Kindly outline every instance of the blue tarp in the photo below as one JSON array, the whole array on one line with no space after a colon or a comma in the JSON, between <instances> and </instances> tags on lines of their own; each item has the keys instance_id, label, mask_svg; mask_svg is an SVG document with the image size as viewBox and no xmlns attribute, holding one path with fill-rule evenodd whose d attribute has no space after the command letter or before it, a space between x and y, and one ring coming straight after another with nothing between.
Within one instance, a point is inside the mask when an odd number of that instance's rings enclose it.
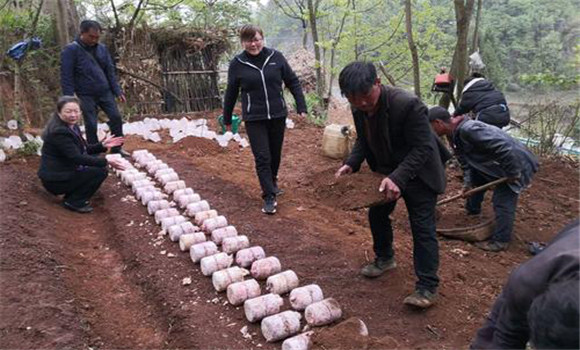
<instances>
[{"instance_id":1,"label":"blue tarp","mask_svg":"<svg viewBox=\"0 0 580 350\"><path fill-rule=\"evenodd\" d=\"M36 37L21 41L12 46L7 52L7 55L16 61L20 61L25 55L28 50L34 50L39 48L42 46L42 42L40 38Z\"/></svg>"}]
</instances>

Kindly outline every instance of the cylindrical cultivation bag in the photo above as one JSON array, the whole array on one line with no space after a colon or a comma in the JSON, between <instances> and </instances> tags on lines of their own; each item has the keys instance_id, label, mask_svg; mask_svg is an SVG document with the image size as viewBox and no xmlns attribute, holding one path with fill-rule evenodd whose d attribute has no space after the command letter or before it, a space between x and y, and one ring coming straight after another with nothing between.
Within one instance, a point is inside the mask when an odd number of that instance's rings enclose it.
<instances>
[{"instance_id":1,"label":"cylindrical cultivation bag","mask_svg":"<svg viewBox=\"0 0 580 350\"><path fill-rule=\"evenodd\" d=\"M236 256L235 260L238 265L245 268L250 267L254 261L265 258L265 253L262 247L258 246L247 248L240 250L236 253Z\"/></svg>"},{"instance_id":2,"label":"cylindrical cultivation bag","mask_svg":"<svg viewBox=\"0 0 580 350\"><path fill-rule=\"evenodd\" d=\"M144 193L141 199L141 201L143 205L147 205L150 201L155 200L159 200L163 199L167 197L167 195L166 195L160 191L156 190L151 192Z\"/></svg>"},{"instance_id":3,"label":"cylindrical cultivation bag","mask_svg":"<svg viewBox=\"0 0 580 350\"><path fill-rule=\"evenodd\" d=\"M181 223L170 226L167 230L168 233L171 241L175 242L179 241L180 236L184 234L193 233L197 231L199 231L199 229L190 222L186 221Z\"/></svg>"},{"instance_id":4,"label":"cylindrical cultivation bag","mask_svg":"<svg viewBox=\"0 0 580 350\"><path fill-rule=\"evenodd\" d=\"M233 237L238 235L238 233L235 227L230 225L225 227L219 228L212 231L211 232L211 240L217 244L221 244L224 238L229 237Z\"/></svg>"},{"instance_id":5,"label":"cylindrical cultivation bag","mask_svg":"<svg viewBox=\"0 0 580 350\"><path fill-rule=\"evenodd\" d=\"M228 226L228 224L227 219L223 216L218 216L214 218L210 218L203 221L201 226L202 230L210 234L213 230Z\"/></svg>"},{"instance_id":6,"label":"cylindrical cultivation bag","mask_svg":"<svg viewBox=\"0 0 580 350\"><path fill-rule=\"evenodd\" d=\"M143 195L145 194L145 193L158 191L161 190L153 185L149 185L147 186L146 186L138 188L134 191L136 199L139 200L141 200Z\"/></svg>"},{"instance_id":7,"label":"cylindrical cultivation bag","mask_svg":"<svg viewBox=\"0 0 580 350\"><path fill-rule=\"evenodd\" d=\"M196 244L201 243L206 241L206 237L204 233L200 231L201 232L197 232L186 234L184 234L179 237L179 242L180 250L185 252L190 250L190 247Z\"/></svg>"},{"instance_id":8,"label":"cylindrical cultivation bag","mask_svg":"<svg viewBox=\"0 0 580 350\"><path fill-rule=\"evenodd\" d=\"M171 208L170 207L170 203L166 200L158 200L154 201L150 201L147 205L147 209L149 214L151 215L155 214L158 210L167 209Z\"/></svg>"},{"instance_id":9,"label":"cylindrical cultivation bag","mask_svg":"<svg viewBox=\"0 0 580 350\"><path fill-rule=\"evenodd\" d=\"M153 175L159 170L164 169L168 169L169 167L167 164L162 162L162 163L157 164L147 168L147 172L151 175Z\"/></svg>"},{"instance_id":10,"label":"cylindrical cultivation bag","mask_svg":"<svg viewBox=\"0 0 580 350\"><path fill-rule=\"evenodd\" d=\"M256 322L262 319L267 316L273 315L278 313L283 304L283 298L276 294L267 294L255 298L249 299L244 302L244 312L246 317L249 322Z\"/></svg>"},{"instance_id":11,"label":"cylindrical cultivation bag","mask_svg":"<svg viewBox=\"0 0 580 350\"><path fill-rule=\"evenodd\" d=\"M133 192L136 192L137 189L142 187L155 185L154 184L151 180L147 179L140 179L142 180L137 180L132 182L130 185L132 189Z\"/></svg>"},{"instance_id":12,"label":"cylindrical cultivation bag","mask_svg":"<svg viewBox=\"0 0 580 350\"><path fill-rule=\"evenodd\" d=\"M134 150L131 154L131 155L134 160L138 157L146 154L150 154L151 153L147 150L145 149L140 149L138 150Z\"/></svg>"},{"instance_id":13,"label":"cylindrical cultivation bag","mask_svg":"<svg viewBox=\"0 0 580 350\"><path fill-rule=\"evenodd\" d=\"M258 260L252 263L251 269L251 273L253 277L259 280L265 279L272 275L281 272L281 265L279 260L275 257L269 257L262 259Z\"/></svg>"},{"instance_id":14,"label":"cylindrical cultivation bag","mask_svg":"<svg viewBox=\"0 0 580 350\"><path fill-rule=\"evenodd\" d=\"M186 207L186 214L191 217L195 217L197 213L210 210L210 206L206 200L204 200L197 202L188 204Z\"/></svg>"},{"instance_id":15,"label":"cylindrical cultivation bag","mask_svg":"<svg viewBox=\"0 0 580 350\"><path fill-rule=\"evenodd\" d=\"M177 190L173 192L173 194L174 198L178 198L179 196L186 195L190 195L194 194L194 192L192 188L186 188L178 190Z\"/></svg>"},{"instance_id":16,"label":"cylindrical cultivation bag","mask_svg":"<svg viewBox=\"0 0 580 350\"><path fill-rule=\"evenodd\" d=\"M163 230L167 230L171 226L182 223L187 221L187 219L183 216L182 215L178 215L178 216L169 217L161 219L160 224Z\"/></svg>"},{"instance_id":17,"label":"cylindrical cultivation bag","mask_svg":"<svg viewBox=\"0 0 580 350\"><path fill-rule=\"evenodd\" d=\"M124 179L124 183L129 186L131 186L134 182L142 180L145 180L147 176L147 174L142 172L137 172L139 173L134 173L126 175Z\"/></svg>"},{"instance_id":18,"label":"cylindrical cultivation bag","mask_svg":"<svg viewBox=\"0 0 580 350\"><path fill-rule=\"evenodd\" d=\"M205 257L200 260L200 265L201 271L204 276L211 276L214 272L225 269L231 266L233 262L233 258L232 256L222 252L223 253L219 253Z\"/></svg>"},{"instance_id":19,"label":"cylindrical cultivation bag","mask_svg":"<svg viewBox=\"0 0 580 350\"><path fill-rule=\"evenodd\" d=\"M187 194L179 196L176 196L174 193L173 197L180 208L185 208L188 204L196 202L199 202L201 199L199 194Z\"/></svg>"},{"instance_id":20,"label":"cylindrical cultivation bag","mask_svg":"<svg viewBox=\"0 0 580 350\"><path fill-rule=\"evenodd\" d=\"M125 183L125 177L130 174L140 173L139 172L139 170L134 168L130 168L125 170L119 171L117 175L120 177L122 182Z\"/></svg>"},{"instance_id":21,"label":"cylindrical cultivation bag","mask_svg":"<svg viewBox=\"0 0 580 350\"><path fill-rule=\"evenodd\" d=\"M301 314L295 311L288 310L275 315L269 316L263 319L261 323L261 331L267 342L273 342L284 339L290 336L297 334L300 330L300 324Z\"/></svg>"},{"instance_id":22,"label":"cylindrical cultivation bag","mask_svg":"<svg viewBox=\"0 0 580 350\"><path fill-rule=\"evenodd\" d=\"M314 332L312 331L308 331L287 339L282 343L282 350L309 350L313 346L311 338Z\"/></svg>"},{"instance_id":23,"label":"cylindrical cultivation bag","mask_svg":"<svg viewBox=\"0 0 580 350\"><path fill-rule=\"evenodd\" d=\"M279 294L284 294L289 292L294 288L298 287L299 283L298 277L294 271L290 270L287 270L280 273L271 276L267 278L266 284L266 288L270 293Z\"/></svg>"},{"instance_id":24,"label":"cylindrical cultivation bag","mask_svg":"<svg viewBox=\"0 0 580 350\"><path fill-rule=\"evenodd\" d=\"M162 160L156 159L157 160L148 161L148 162L144 164L144 168L147 169L148 172L150 172L150 168L156 165L160 164L164 164Z\"/></svg>"},{"instance_id":25,"label":"cylindrical cultivation bag","mask_svg":"<svg viewBox=\"0 0 580 350\"><path fill-rule=\"evenodd\" d=\"M179 177L177 173L168 173L170 174L165 174L160 176L158 180L163 185L165 185L170 182L177 181L179 180Z\"/></svg>"},{"instance_id":26,"label":"cylindrical cultivation bag","mask_svg":"<svg viewBox=\"0 0 580 350\"><path fill-rule=\"evenodd\" d=\"M167 174L171 174L175 173L176 174L175 170L171 168L164 168L166 169L161 169L156 171L154 174L154 178L158 181L160 181L160 177Z\"/></svg>"},{"instance_id":27,"label":"cylindrical cultivation bag","mask_svg":"<svg viewBox=\"0 0 580 350\"><path fill-rule=\"evenodd\" d=\"M227 253L234 253L242 249L247 248L251 245L250 244L248 237L244 235L238 235L240 236L228 237L224 238L222 241L222 250Z\"/></svg>"},{"instance_id":28,"label":"cylindrical cultivation bag","mask_svg":"<svg viewBox=\"0 0 580 350\"><path fill-rule=\"evenodd\" d=\"M311 284L306 286L296 288L291 291L289 296L289 300L291 305L293 309L301 311L305 309L309 305L315 302L323 300L324 298L322 290L317 284Z\"/></svg>"},{"instance_id":29,"label":"cylindrical cultivation bag","mask_svg":"<svg viewBox=\"0 0 580 350\"><path fill-rule=\"evenodd\" d=\"M236 266L237 267L232 267L222 270L214 272L212 276L212 283L216 291L221 292L227 289L230 284L243 281L245 275L247 271L243 269Z\"/></svg>"},{"instance_id":30,"label":"cylindrical cultivation bag","mask_svg":"<svg viewBox=\"0 0 580 350\"><path fill-rule=\"evenodd\" d=\"M213 218L218 216L218 214L216 210L205 210L207 211L202 211L195 214L194 219L196 225L201 226L201 225L206 219Z\"/></svg>"},{"instance_id":31,"label":"cylindrical cultivation bag","mask_svg":"<svg viewBox=\"0 0 580 350\"><path fill-rule=\"evenodd\" d=\"M154 215L155 221L158 224L160 224L161 220L168 217L178 216L180 215L179 211L175 208L166 208L168 209L164 209L156 211Z\"/></svg>"},{"instance_id":32,"label":"cylindrical cultivation bag","mask_svg":"<svg viewBox=\"0 0 580 350\"><path fill-rule=\"evenodd\" d=\"M305 318L307 322L310 326L323 326L332 323L337 320L342 316L342 312L340 306L336 300L332 298L328 298L323 300L309 305L305 310Z\"/></svg>"},{"instance_id":33,"label":"cylindrical cultivation bag","mask_svg":"<svg viewBox=\"0 0 580 350\"><path fill-rule=\"evenodd\" d=\"M227 287L227 296L228 300L231 304L235 306L240 305L246 301L246 300L260 296L261 292L261 289L258 283L255 279L251 279L231 284Z\"/></svg>"},{"instance_id":34,"label":"cylindrical cultivation bag","mask_svg":"<svg viewBox=\"0 0 580 350\"><path fill-rule=\"evenodd\" d=\"M176 181L172 181L165 184L164 188L164 192L171 194L176 190L186 188L186 185L184 181L182 180L178 180Z\"/></svg>"},{"instance_id":35,"label":"cylindrical cultivation bag","mask_svg":"<svg viewBox=\"0 0 580 350\"><path fill-rule=\"evenodd\" d=\"M197 263L204 257L216 254L218 250L217 246L211 240L206 242L198 243L191 246L189 250L191 259L195 263Z\"/></svg>"}]
</instances>

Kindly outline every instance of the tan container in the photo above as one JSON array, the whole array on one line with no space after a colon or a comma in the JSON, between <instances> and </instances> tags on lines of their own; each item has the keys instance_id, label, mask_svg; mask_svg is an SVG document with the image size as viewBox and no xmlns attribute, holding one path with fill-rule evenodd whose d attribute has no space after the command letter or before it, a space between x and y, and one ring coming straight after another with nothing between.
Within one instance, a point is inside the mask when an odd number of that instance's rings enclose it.
<instances>
[{"instance_id":1,"label":"tan container","mask_svg":"<svg viewBox=\"0 0 580 350\"><path fill-rule=\"evenodd\" d=\"M354 129L350 126L335 124L326 126L323 134L322 145L322 151L325 156L335 159L344 159L350 154L354 141Z\"/></svg>"}]
</instances>

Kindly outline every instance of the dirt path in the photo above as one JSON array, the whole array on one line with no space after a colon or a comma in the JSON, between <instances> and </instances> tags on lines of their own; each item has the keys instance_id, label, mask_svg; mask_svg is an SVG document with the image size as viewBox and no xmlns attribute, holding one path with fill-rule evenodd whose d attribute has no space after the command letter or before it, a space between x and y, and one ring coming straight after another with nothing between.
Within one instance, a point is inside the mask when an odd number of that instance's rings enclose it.
<instances>
[{"instance_id":1,"label":"dirt path","mask_svg":"<svg viewBox=\"0 0 580 350\"><path fill-rule=\"evenodd\" d=\"M58 207L58 201L43 190L35 175L38 159L32 157L26 161L16 160L0 165L0 190L5 194L0 203L1 243L0 348L178 348L197 349L220 348L279 348L279 344L266 344L257 325L248 325L241 308L228 305L224 294L215 292L210 282L178 247L166 238L157 238L158 228L141 204L134 201L128 189L111 176L93 201L95 212L82 217ZM412 244L404 204L400 202L394 214L395 246L399 267L387 276L374 280L359 278L358 269L373 255L365 210L345 211L337 207L332 196L316 190L329 172L341 163L320 156L321 129L299 125L287 133L280 182L286 192L279 200L279 214L265 217L259 210L261 202L250 150L232 147L224 150L206 140L187 138L174 145L163 143L153 145L131 137L129 149L151 147L153 153L176 169L183 179L255 244L263 246L267 254L277 256L285 269L295 270L303 284L318 283L327 296L336 298L344 309L345 318L358 315L367 325L373 339L392 337L399 348L465 348L481 323L510 270L529 257L523 241L537 240L546 241L562 226L577 216L578 171L574 165L545 160L532 188L522 194L515 229L517 238L508 251L497 254L484 253L464 242L441 239L440 302L430 310L417 312L404 307L401 302L413 289ZM459 189L459 171L449 169L449 194ZM461 210L461 203L442 208L443 213ZM252 338L245 340L239 330L247 324ZM185 287L181 282L184 277L191 277L194 283Z\"/></svg>"}]
</instances>

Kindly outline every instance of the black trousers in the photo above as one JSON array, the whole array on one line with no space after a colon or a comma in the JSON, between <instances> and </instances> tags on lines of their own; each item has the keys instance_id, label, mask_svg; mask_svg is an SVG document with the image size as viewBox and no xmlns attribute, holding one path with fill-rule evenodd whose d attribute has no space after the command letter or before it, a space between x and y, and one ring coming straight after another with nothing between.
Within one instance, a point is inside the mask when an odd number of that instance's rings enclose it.
<instances>
[{"instance_id":1,"label":"black trousers","mask_svg":"<svg viewBox=\"0 0 580 350\"><path fill-rule=\"evenodd\" d=\"M85 170L76 172L74 176L69 181L42 181L44 187L51 193L55 195L64 194L64 200L69 203L75 206L80 207L84 206L86 201L90 199L99 188L108 175L107 169L104 167L87 167Z\"/></svg>"},{"instance_id":2,"label":"black trousers","mask_svg":"<svg viewBox=\"0 0 580 350\"><path fill-rule=\"evenodd\" d=\"M437 194L419 179L410 180L402 194L407 208L413 239L413 256L415 273L418 278L415 289L424 289L432 292L436 291L439 280L437 274L439 263L439 257L438 242L436 237L435 214L435 209ZM369 208L369 219L371 231L373 238L373 248L377 258L389 259L394 257L394 252L392 247L393 233L390 215L395 208L397 201Z\"/></svg>"},{"instance_id":3,"label":"black trousers","mask_svg":"<svg viewBox=\"0 0 580 350\"><path fill-rule=\"evenodd\" d=\"M255 161L256 170L262 191L263 198L275 195L275 191L277 184L277 176L281 160L281 154L286 124L286 117L275 119L245 122L245 126Z\"/></svg>"},{"instance_id":4,"label":"black trousers","mask_svg":"<svg viewBox=\"0 0 580 350\"><path fill-rule=\"evenodd\" d=\"M99 142L97 135L98 115L98 108L100 108L109 118L108 124L112 134L116 136L123 136L122 123L123 125L122 118L117 106L114 95L110 92L100 96L94 96L82 95L78 96L81 101L81 106L85 127L86 136L88 144L95 144ZM113 152L118 151L119 147L114 147L111 151Z\"/></svg>"}]
</instances>

